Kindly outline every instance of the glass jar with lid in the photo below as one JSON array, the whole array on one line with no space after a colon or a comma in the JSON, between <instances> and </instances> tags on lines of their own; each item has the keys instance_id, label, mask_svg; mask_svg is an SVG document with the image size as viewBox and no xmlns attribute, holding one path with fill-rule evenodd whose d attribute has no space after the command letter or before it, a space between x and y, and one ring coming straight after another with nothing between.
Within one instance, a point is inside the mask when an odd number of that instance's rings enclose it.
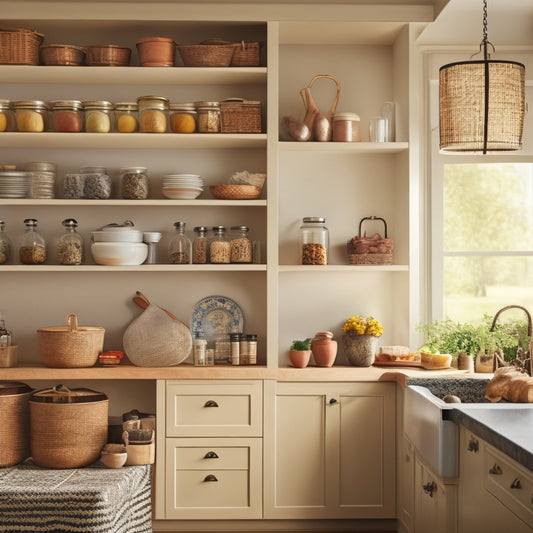
<instances>
[{"instance_id":1,"label":"glass jar with lid","mask_svg":"<svg viewBox=\"0 0 533 533\"><path fill-rule=\"evenodd\" d=\"M121 177L121 195L123 199L130 199L134 200L143 199L147 199L149 195L149 179L146 167L125 167L120 169Z\"/></svg>"},{"instance_id":2,"label":"glass jar with lid","mask_svg":"<svg viewBox=\"0 0 533 533\"><path fill-rule=\"evenodd\" d=\"M83 105L81 101L77 100L58 100L50 103L52 115L53 125L51 129L56 132L60 132L75 133L83 131Z\"/></svg>"},{"instance_id":3,"label":"glass jar with lid","mask_svg":"<svg viewBox=\"0 0 533 533\"><path fill-rule=\"evenodd\" d=\"M137 132L139 128L138 111L139 107L136 102L117 102L114 106L115 119L117 131L120 133L130 133Z\"/></svg>"},{"instance_id":4,"label":"glass jar with lid","mask_svg":"<svg viewBox=\"0 0 533 533\"><path fill-rule=\"evenodd\" d=\"M143 96L138 98L137 101L139 108L139 131L145 133L165 133L168 129L168 117L169 101L166 97L150 95L152 96Z\"/></svg>"},{"instance_id":5,"label":"glass jar with lid","mask_svg":"<svg viewBox=\"0 0 533 533\"><path fill-rule=\"evenodd\" d=\"M229 264L231 259L230 248L230 243L225 236L226 230L225 226L218 225L213 227L213 237L210 243L210 262L216 264Z\"/></svg>"},{"instance_id":6,"label":"glass jar with lid","mask_svg":"<svg viewBox=\"0 0 533 533\"><path fill-rule=\"evenodd\" d=\"M178 133L195 133L197 126L197 112L194 103L171 103L169 109L171 132Z\"/></svg>"},{"instance_id":7,"label":"glass jar with lid","mask_svg":"<svg viewBox=\"0 0 533 533\"><path fill-rule=\"evenodd\" d=\"M203 226L198 226L193 229L196 235L193 242L192 249L192 264L204 264L208 263L208 253L209 245L207 235L207 227Z\"/></svg>"},{"instance_id":8,"label":"glass jar with lid","mask_svg":"<svg viewBox=\"0 0 533 533\"><path fill-rule=\"evenodd\" d=\"M56 250L56 256L58 264L63 265L79 265L83 263L84 249L84 244L82 236L77 231L78 224L76 219L63 219L62 224L66 229L65 233L59 239Z\"/></svg>"},{"instance_id":9,"label":"glass jar with lid","mask_svg":"<svg viewBox=\"0 0 533 533\"><path fill-rule=\"evenodd\" d=\"M113 129L113 104L108 101L85 101L83 105L85 110L85 131L89 133L110 133Z\"/></svg>"},{"instance_id":10,"label":"glass jar with lid","mask_svg":"<svg viewBox=\"0 0 533 533\"><path fill-rule=\"evenodd\" d=\"M0 132L11 132L15 131L15 116L12 105L10 101L6 99L0 99Z\"/></svg>"},{"instance_id":11,"label":"glass jar with lid","mask_svg":"<svg viewBox=\"0 0 533 533\"><path fill-rule=\"evenodd\" d=\"M252 263L252 243L248 237L249 228L246 226L232 226L231 228L232 236L230 242L230 259L231 263Z\"/></svg>"},{"instance_id":12,"label":"glass jar with lid","mask_svg":"<svg viewBox=\"0 0 533 533\"><path fill-rule=\"evenodd\" d=\"M44 101L34 100L23 100L14 102L14 106L16 114L16 120L17 130L20 132L44 132L48 126L48 106Z\"/></svg>"},{"instance_id":13,"label":"glass jar with lid","mask_svg":"<svg viewBox=\"0 0 533 533\"><path fill-rule=\"evenodd\" d=\"M27 226L22 236L19 251L19 259L22 264L41 264L45 262L47 253L45 240L37 230L38 221L35 219L25 219L23 223Z\"/></svg>"},{"instance_id":14,"label":"glass jar with lid","mask_svg":"<svg viewBox=\"0 0 533 533\"><path fill-rule=\"evenodd\" d=\"M220 133L220 103L218 102L201 101L195 103L198 116L198 131L201 133Z\"/></svg>"},{"instance_id":15,"label":"glass jar with lid","mask_svg":"<svg viewBox=\"0 0 533 533\"><path fill-rule=\"evenodd\" d=\"M325 218L321 217L303 217L303 223L300 228L300 261L302 265L324 265L328 264L329 232L325 224Z\"/></svg>"},{"instance_id":16,"label":"glass jar with lid","mask_svg":"<svg viewBox=\"0 0 533 533\"><path fill-rule=\"evenodd\" d=\"M11 257L12 249L12 243L5 231L5 222L2 220L0 220L0 264L5 264L9 262Z\"/></svg>"},{"instance_id":17,"label":"glass jar with lid","mask_svg":"<svg viewBox=\"0 0 533 533\"><path fill-rule=\"evenodd\" d=\"M89 166L85 167L80 167L80 173L83 178L83 185L84 197L88 199L108 199L111 195L111 179L105 167L101 166Z\"/></svg>"},{"instance_id":18,"label":"glass jar with lid","mask_svg":"<svg viewBox=\"0 0 533 533\"><path fill-rule=\"evenodd\" d=\"M185 234L186 223L179 221L174 223L177 234L170 240L168 248L169 258L169 262L172 264L189 264L191 261L191 241Z\"/></svg>"},{"instance_id":19,"label":"glass jar with lid","mask_svg":"<svg viewBox=\"0 0 533 533\"><path fill-rule=\"evenodd\" d=\"M54 198L55 196L54 190L56 177L57 165L51 162L38 161L34 162L28 162L23 165L24 170L30 174L30 197L35 199L44 198Z\"/></svg>"}]
</instances>

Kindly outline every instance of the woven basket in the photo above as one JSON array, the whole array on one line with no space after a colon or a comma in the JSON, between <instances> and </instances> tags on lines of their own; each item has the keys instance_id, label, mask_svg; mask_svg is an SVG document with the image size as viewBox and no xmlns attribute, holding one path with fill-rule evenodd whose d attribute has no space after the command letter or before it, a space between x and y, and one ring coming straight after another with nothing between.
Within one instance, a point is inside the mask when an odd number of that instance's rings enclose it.
<instances>
[{"instance_id":1,"label":"woven basket","mask_svg":"<svg viewBox=\"0 0 533 533\"><path fill-rule=\"evenodd\" d=\"M35 65L39 65L39 48L44 38L44 35L28 29L0 29L0 64L14 64Z\"/></svg>"},{"instance_id":2,"label":"woven basket","mask_svg":"<svg viewBox=\"0 0 533 533\"><path fill-rule=\"evenodd\" d=\"M18 382L0 382L0 467L7 467L20 463L30 456L29 435L29 410L28 401L33 390L28 385Z\"/></svg>"},{"instance_id":3,"label":"woven basket","mask_svg":"<svg viewBox=\"0 0 533 533\"><path fill-rule=\"evenodd\" d=\"M44 45L40 48L42 64L50 66L52 65L61 66L79 66L84 64L85 58L85 49L82 47L71 45L50 44L52 45Z\"/></svg>"},{"instance_id":4,"label":"woven basket","mask_svg":"<svg viewBox=\"0 0 533 533\"><path fill-rule=\"evenodd\" d=\"M231 61L230 66L241 67L245 67L260 66L260 52L261 42L250 42L242 41L239 43L235 43L221 39L214 38L202 42L201 44L233 45L235 48L233 56Z\"/></svg>"},{"instance_id":5,"label":"woven basket","mask_svg":"<svg viewBox=\"0 0 533 533\"><path fill-rule=\"evenodd\" d=\"M91 326L78 326L76 314L69 314L66 319L67 325L41 328L37 329L40 353L44 365L53 368L75 368L90 367L95 365L99 355L103 350L105 330L103 327Z\"/></svg>"},{"instance_id":6,"label":"woven basket","mask_svg":"<svg viewBox=\"0 0 533 533\"><path fill-rule=\"evenodd\" d=\"M259 187L251 185L229 184L219 184L211 186L210 187L211 194L218 199L239 199L237 200L258 199L261 195L262 189Z\"/></svg>"},{"instance_id":7,"label":"woven basket","mask_svg":"<svg viewBox=\"0 0 533 533\"><path fill-rule=\"evenodd\" d=\"M234 44L200 44L196 45L177 45L178 50L182 59L184 66L189 67L226 67L230 66L235 50Z\"/></svg>"},{"instance_id":8,"label":"woven basket","mask_svg":"<svg viewBox=\"0 0 533 533\"><path fill-rule=\"evenodd\" d=\"M33 461L39 466L47 468L77 468L89 465L97 460L108 436L108 400L105 394L86 389L69 389L61 385L51 389L39 391L32 394L29 401L30 425L30 448Z\"/></svg>"},{"instance_id":9,"label":"woven basket","mask_svg":"<svg viewBox=\"0 0 533 533\"><path fill-rule=\"evenodd\" d=\"M238 98L230 98L221 102L220 109L221 133L261 133L262 129L261 118L261 103L257 101L249 101Z\"/></svg>"},{"instance_id":10,"label":"woven basket","mask_svg":"<svg viewBox=\"0 0 533 533\"><path fill-rule=\"evenodd\" d=\"M86 47L87 58L86 59L87 65L94 66L127 66L130 64L131 56L131 50L130 48L113 45L93 45Z\"/></svg>"},{"instance_id":11,"label":"woven basket","mask_svg":"<svg viewBox=\"0 0 533 533\"><path fill-rule=\"evenodd\" d=\"M379 265L392 264L394 243L392 239L387 238L387 225L385 219L375 216L365 217L360 221L358 235L351 239L347 243L347 251L350 264L365 265ZM371 237L361 236L362 225L365 220L379 220L383 222L385 231L383 238L378 232Z\"/></svg>"}]
</instances>

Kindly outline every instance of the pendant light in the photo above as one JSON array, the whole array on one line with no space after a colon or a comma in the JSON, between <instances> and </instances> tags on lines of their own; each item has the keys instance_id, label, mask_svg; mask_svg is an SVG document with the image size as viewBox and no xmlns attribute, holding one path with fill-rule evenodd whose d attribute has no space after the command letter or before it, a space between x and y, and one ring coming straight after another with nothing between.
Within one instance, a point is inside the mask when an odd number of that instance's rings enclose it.
<instances>
[{"instance_id":1,"label":"pendant light","mask_svg":"<svg viewBox=\"0 0 533 533\"><path fill-rule=\"evenodd\" d=\"M523 64L513 61L496 61L490 59L489 46L494 53L495 47L487 40L487 0L483 0L483 39L478 53L483 52L483 59L452 63L442 66L439 71L439 109L440 149L446 151L472 153L481 153L518 150L522 148L522 138L525 109L525 68Z\"/></svg>"}]
</instances>

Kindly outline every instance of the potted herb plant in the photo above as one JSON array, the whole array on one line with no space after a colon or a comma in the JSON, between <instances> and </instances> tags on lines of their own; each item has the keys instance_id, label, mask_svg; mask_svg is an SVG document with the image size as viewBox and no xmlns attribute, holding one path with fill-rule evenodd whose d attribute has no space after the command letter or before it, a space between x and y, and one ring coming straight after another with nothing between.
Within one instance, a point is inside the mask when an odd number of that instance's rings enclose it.
<instances>
[{"instance_id":1,"label":"potted herb plant","mask_svg":"<svg viewBox=\"0 0 533 533\"><path fill-rule=\"evenodd\" d=\"M311 338L307 338L303 340L293 340L290 347L289 352L289 358L293 366L297 368L303 368L307 366L309 362L311 355Z\"/></svg>"}]
</instances>

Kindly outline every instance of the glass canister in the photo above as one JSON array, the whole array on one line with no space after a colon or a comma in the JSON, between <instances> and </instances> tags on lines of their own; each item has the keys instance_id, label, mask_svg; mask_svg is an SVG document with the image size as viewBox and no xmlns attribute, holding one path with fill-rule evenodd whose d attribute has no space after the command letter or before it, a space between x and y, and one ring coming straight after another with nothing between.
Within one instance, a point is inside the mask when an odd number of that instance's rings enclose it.
<instances>
[{"instance_id":1,"label":"glass canister","mask_svg":"<svg viewBox=\"0 0 533 533\"><path fill-rule=\"evenodd\" d=\"M360 117L354 113L344 112L342 113L335 113L332 118L332 140L336 142L360 142Z\"/></svg>"},{"instance_id":2,"label":"glass canister","mask_svg":"<svg viewBox=\"0 0 533 533\"><path fill-rule=\"evenodd\" d=\"M80 167L80 173L83 177L83 185L84 197L88 199L108 199L111 195L111 179L105 167L99 166Z\"/></svg>"},{"instance_id":3,"label":"glass canister","mask_svg":"<svg viewBox=\"0 0 533 533\"><path fill-rule=\"evenodd\" d=\"M118 133L130 133L137 132L139 129L138 111L139 107L136 102L119 102L114 105L115 120Z\"/></svg>"},{"instance_id":4,"label":"glass canister","mask_svg":"<svg viewBox=\"0 0 533 533\"><path fill-rule=\"evenodd\" d=\"M171 103L169 109L171 132L178 133L195 133L197 126L197 112L194 104L192 103L177 104Z\"/></svg>"},{"instance_id":5,"label":"glass canister","mask_svg":"<svg viewBox=\"0 0 533 533\"><path fill-rule=\"evenodd\" d=\"M66 230L57 243L56 256L58 264L63 265L79 265L83 263L84 249L84 244L82 236L77 231L78 224L76 219L66 219L62 221L62 223Z\"/></svg>"},{"instance_id":6,"label":"glass canister","mask_svg":"<svg viewBox=\"0 0 533 533\"><path fill-rule=\"evenodd\" d=\"M42 198L54 198L55 196L54 190L55 186L56 174L57 167L55 163L49 162L28 162L23 165L24 170L30 174L30 197L35 199Z\"/></svg>"},{"instance_id":7,"label":"glass canister","mask_svg":"<svg viewBox=\"0 0 533 533\"><path fill-rule=\"evenodd\" d=\"M84 186L85 178L84 174L78 173L71 173L65 175L63 181L63 198L68 199L81 199L85 198Z\"/></svg>"},{"instance_id":8,"label":"glass canister","mask_svg":"<svg viewBox=\"0 0 533 533\"><path fill-rule=\"evenodd\" d=\"M50 103L51 107L53 124L52 131L59 132L63 132L74 133L83 131L83 106L81 101L77 100L58 100Z\"/></svg>"},{"instance_id":9,"label":"glass canister","mask_svg":"<svg viewBox=\"0 0 533 533\"><path fill-rule=\"evenodd\" d=\"M48 105L43 101L33 100L14 101L14 106L16 114L16 120L17 130L20 132L42 132L46 130L48 126Z\"/></svg>"},{"instance_id":10,"label":"glass canister","mask_svg":"<svg viewBox=\"0 0 533 533\"><path fill-rule=\"evenodd\" d=\"M7 235L5 231L5 222L0 219L0 264L4 264L8 263L11 257L12 249L12 245L11 241Z\"/></svg>"},{"instance_id":11,"label":"glass canister","mask_svg":"<svg viewBox=\"0 0 533 533\"><path fill-rule=\"evenodd\" d=\"M185 234L186 223L179 221L174 223L177 234L170 240L168 248L169 256L169 262L172 264L189 264L191 261L191 248L192 248L190 239Z\"/></svg>"},{"instance_id":12,"label":"glass canister","mask_svg":"<svg viewBox=\"0 0 533 533\"><path fill-rule=\"evenodd\" d=\"M108 101L87 101L83 103L85 111L85 131L89 133L110 133L113 129L113 104Z\"/></svg>"},{"instance_id":13,"label":"glass canister","mask_svg":"<svg viewBox=\"0 0 533 533\"><path fill-rule=\"evenodd\" d=\"M15 116L12 105L10 101L6 99L0 99L0 132L10 132L15 131Z\"/></svg>"},{"instance_id":14,"label":"glass canister","mask_svg":"<svg viewBox=\"0 0 533 533\"><path fill-rule=\"evenodd\" d=\"M232 237L230 241L230 263L252 263L252 243L248 237L249 228L246 226L231 226Z\"/></svg>"},{"instance_id":15,"label":"glass canister","mask_svg":"<svg viewBox=\"0 0 533 533\"><path fill-rule=\"evenodd\" d=\"M216 264L230 264L230 244L225 235L226 230L225 226L220 225L213 227L213 237L210 243L210 262Z\"/></svg>"},{"instance_id":16,"label":"glass canister","mask_svg":"<svg viewBox=\"0 0 533 533\"><path fill-rule=\"evenodd\" d=\"M192 264L204 264L208 263L208 253L209 245L208 247L207 228L204 226L198 226L193 229L196 235L193 242L192 249Z\"/></svg>"},{"instance_id":17,"label":"glass canister","mask_svg":"<svg viewBox=\"0 0 533 533\"><path fill-rule=\"evenodd\" d=\"M302 265L324 265L328 264L329 232L325 224L325 218L321 217L303 217L303 223L300 228L300 261Z\"/></svg>"},{"instance_id":18,"label":"glass canister","mask_svg":"<svg viewBox=\"0 0 533 533\"><path fill-rule=\"evenodd\" d=\"M140 121L139 131L146 133L165 133L168 129L168 118L169 100L164 97L163 96L151 96L143 96L138 98L137 101L139 108L139 123Z\"/></svg>"},{"instance_id":19,"label":"glass canister","mask_svg":"<svg viewBox=\"0 0 533 533\"><path fill-rule=\"evenodd\" d=\"M220 132L220 102L215 102L202 101L195 103L198 116L198 131L201 133L216 133Z\"/></svg>"},{"instance_id":20,"label":"glass canister","mask_svg":"<svg viewBox=\"0 0 533 533\"><path fill-rule=\"evenodd\" d=\"M43 264L46 260L46 243L44 239L37 230L38 221L35 219L25 219L24 222L26 226L25 232L22 236L19 251L19 259L22 264Z\"/></svg>"},{"instance_id":21,"label":"glass canister","mask_svg":"<svg viewBox=\"0 0 533 533\"><path fill-rule=\"evenodd\" d=\"M123 199L130 199L134 200L145 199L149 198L149 179L146 167L125 167L120 169L121 177L121 195Z\"/></svg>"}]
</instances>

